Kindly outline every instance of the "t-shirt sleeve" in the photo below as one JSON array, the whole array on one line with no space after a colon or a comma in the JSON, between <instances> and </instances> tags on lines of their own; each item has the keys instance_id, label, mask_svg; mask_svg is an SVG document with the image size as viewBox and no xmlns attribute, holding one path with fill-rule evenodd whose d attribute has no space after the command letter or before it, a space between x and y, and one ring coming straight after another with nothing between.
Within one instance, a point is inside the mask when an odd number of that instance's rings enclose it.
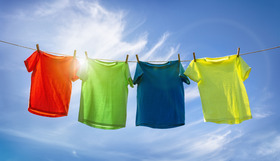
<instances>
[{"instance_id":1,"label":"t-shirt sleeve","mask_svg":"<svg viewBox=\"0 0 280 161\"><path fill-rule=\"evenodd\" d=\"M85 62L83 64L79 63L80 65L79 64L79 69L78 69L76 74L82 81L86 81L88 77L88 60L85 60Z\"/></svg>"},{"instance_id":2,"label":"t-shirt sleeve","mask_svg":"<svg viewBox=\"0 0 280 161\"><path fill-rule=\"evenodd\" d=\"M179 67L180 65L179 70L179 75L182 81L189 85L190 83L189 79L188 78L184 73L185 70L184 69L181 63L179 63Z\"/></svg>"},{"instance_id":3,"label":"t-shirt sleeve","mask_svg":"<svg viewBox=\"0 0 280 161\"><path fill-rule=\"evenodd\" d=\"M141 81L143 74L143 72L140 65L139 64L138 62L136 68L136 69L133 81L134 86L135 84L139 84Z\"/></svg>"},{"instance_id":4,"label":"t-shirt sleeve","mask_svg":"<svg viewBox=\"0 0 280 161\"><path fill-rule=\"evenodd\" d=\"M32 72L34 70L39 59L39 53L36 51L24 61L26 68L28 72Z\"/></svg>"},{"instance_id":5,"label":"t-shirt sleeve","mask_svg":"<svg viewBox=\"0 0 280 161\"><path fill-rule=\"evenodd\" d=\"M73 58L73 61L71 71L72 75L71 73L71 79L73 82L77 80L78 79L80 78L77 76L77 72L79 68L79 63L76 58Z\"/></svg>"},{"instance_id":6,"label":"t-shirt sleeve","mask_svg":"<svg viewBox=\"0 0 280 161\"><path fill-rule=\"evenodd\" d=\"M251 71L251 67L249 67L249 66L240 56L236 59L238 59L238 64L237 62L238 66L237 64L238 70L242 80L244 81L248 78Z\"/></svg>"},{"instance_id":7,"label":"t-shirt sleeve","mask_svg":"<svg viewBox=\"0 0 280 161\"><path fill-rule=\"evenodd\" d=\"M126 62L125 65L125 77L127 81L127 85L131 85L130 86L132 89L134 87L130 72L129 66Z\"/></svg>"},{"instance_id":8,"label":"t-shirt sleeve","mask_svg":"<svg viewBox=\"0 0 280 161\"><path fill-rule=\"evenodd\" d=\"M189 77L189 78L195 82L199 83L198 82L202 79L201 78L199 71L197 67L196 62L195 62L192 60L191 62L184 73L185 75Z\"/></svg>"}]
</instances>

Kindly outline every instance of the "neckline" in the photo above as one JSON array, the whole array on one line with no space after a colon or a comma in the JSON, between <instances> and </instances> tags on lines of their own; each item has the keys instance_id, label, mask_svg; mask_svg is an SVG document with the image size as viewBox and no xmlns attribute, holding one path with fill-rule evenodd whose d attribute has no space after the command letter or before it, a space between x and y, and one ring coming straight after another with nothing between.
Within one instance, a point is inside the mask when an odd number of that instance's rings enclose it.
<instances>
[{"instance_id":1,"label":"neckline","mask_svg":"<svg viewBox=\"0 0 280 161\"><path fill-rule=\"evenodd\" d=\"M91 60L97 64L100 65L108 67L112 67L117 65L120 63L116 61L109 62L103 61L96 59L89 59Z\"/></svg>"},{"instance_id":2,"label":"neckline","mask_svg":"<svg viewBox=\"0 0 280 161\"><path fill-rule=\"evenodd\" d=\"M208 57L202 58L199 60L203 60L204 62L211 63L222 63L227 61L234 57L234 55L230 55L230 56L219 57L215 58L210 58Z\"/></svg>"},{"instance_id":3,"label":"neckline","mask_svg":"<svg viewBox=\"0 0 280 161\"><path fill-rule=\"evenodd\" d=\"M164 63L160 64L155 64L147 62L139 61L141 63L149 67L161 68L162 67L167 67L173 64L173 62L177 62L175 61L168 61Z\"/></svg>"},{"instance_id":4,"label":"neckline","mask_svg":"<svg viewBox=\"0 0 280 161\"><path fill-rule=\"evenodd\" d=\"M70 58L73 56L59 56L51 54L46 53L46 52L41 51L37 53L39 54L40 56L40 54L48 57L54 59L60 60L66 58Z\"/></svg>"}]
</instances>

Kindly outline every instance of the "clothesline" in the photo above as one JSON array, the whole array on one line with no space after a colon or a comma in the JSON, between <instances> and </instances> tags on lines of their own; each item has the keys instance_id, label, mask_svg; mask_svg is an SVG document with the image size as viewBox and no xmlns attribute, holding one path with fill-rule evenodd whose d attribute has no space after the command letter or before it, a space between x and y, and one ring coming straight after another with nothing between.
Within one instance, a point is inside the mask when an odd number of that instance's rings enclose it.
<instances>
[{"instance_id":1,"label":"clothesline","mask_svg":"<svg viewBox=\"0 0 280 161\"><path fill-rule=\"evenodd\" d=\"M280 46L276 46L276 47L269 48L255 51L239 54L240 55L245 55L261 52L275 49L280 48ZM27 49L32 50L37 50L37 49L29 47L28 47L21 45L5 41L1 40L0 41L0 42L11 45ZM65 56L70 56L70 55L58 53L46 51L42 51L50 54L53 54ZM124 62L119 60L106 59L98 59L100 60L111 61ZM179 60L182 62L189 62L193 60L191 60ZM147 61L150 62L167 62L165 61ZM137 63L137 61L126 61L129 62Z\"/></svg>"}]
</instances>

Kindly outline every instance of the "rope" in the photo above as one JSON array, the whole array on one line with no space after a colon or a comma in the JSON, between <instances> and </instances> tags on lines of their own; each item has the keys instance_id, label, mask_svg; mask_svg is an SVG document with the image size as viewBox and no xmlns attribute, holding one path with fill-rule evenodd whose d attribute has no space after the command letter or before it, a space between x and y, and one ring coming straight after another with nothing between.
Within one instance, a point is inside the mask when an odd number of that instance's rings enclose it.
<instances>
[{"instance_id":1,"label":"rope","mask_svg":"<svg viewBox=\"0 0 280 161\"><path fill-rule=\"evenodd\" d=\"M276 46L276 47L269 48L261 50L249 52L241 54L239 55L246 55L260 52L271 50L275 49L280 48L280 46Z\"/></svg>"},{"instance_id":2,"label":"rope","mask_svg":"<svg viewBox=\"0 0 280 161\"><path fill-rule=\"evenodd\" d=\"M36 50L38 49L28 47L21 45L5 41L1 40L0 41L0 42L11 45L27 49L32 50ZM249 52L240 54L241 55L245 55L261 52L275 49L280 48L280 46L276 46L276 47L269 48L256 51ZM68 56L70 55L58 53L53 52L43 51L44 52L52 54L67 56ZM118 60L106 59L99 59L98 60L112 61L121 62L125 62L123 61ZM193 60L191 60L181 60L181 62L189 62ZM165 61L147 61L150 62L167 62ZM137 63L137 61L126 61L128 62Z\"/></svg>"},{"instance_id":3,"label":"rope","mask_svg":"<svg viewBox=\"0 0 280 161\"><path fill-rule=\"evenodd\" d=\"M37 49L29 47L24 46L17 44L9 42L8 42L1 40L0 41L0 42L8 44L19 47L31 50L37 50ZM58 55L69 56L69 55L58 53L53 52L43 51L44 52Z\"/></svg>"},{"instance_id":4,"label":"rope","mask_svg":"<svg viewBox=\"0 0 280 161\"><path fill-rule=\"evenodd\" d=\"M20 45L8 42L0 40L0 42L12 45L17 46L23 48L29 49L32 50L36 50L36 49L28 47L27 47Z\"/></svg>"}]
</instances>

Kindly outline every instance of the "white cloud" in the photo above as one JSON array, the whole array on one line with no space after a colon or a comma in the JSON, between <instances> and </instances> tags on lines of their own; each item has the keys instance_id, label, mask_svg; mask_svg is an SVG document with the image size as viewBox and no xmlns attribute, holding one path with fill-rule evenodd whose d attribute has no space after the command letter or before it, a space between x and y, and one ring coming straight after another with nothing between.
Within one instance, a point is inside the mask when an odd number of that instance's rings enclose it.
<instances>
[{"instance_id":1,"label":"white cloud","mask_svg":"<svg viewBox=\"0 0 280 161\"><path fill-rule=\"evenodd\" d=\"M231 133L231 131L227 131L226 133L222 134L214 134L206 135L199 141L195 142L193 146L192 145L192 150L197 152L201 152L201 154L205 154L213 152L219 149L225 144L231 141L230 137L229 136Z\"/></svg>"},{"instance_id":2,"label":"white cloud","mask_svg":"<svg viewBox=\"0 0 280 161\"><path fill-rule=\"evenodd\" d=\"M280 135L278 135L268 142L267 141L259 146L257 150L257 154L263 156L269 156L271 157L280 156Z\"/></svg>"},{"instance_id":3,"label":"white cloud","mask_svg":"<svg viewBox=\"0 0 280 161\"><path fill-rule=\"evenodd\" d=\"M169 53L167 54L166 59L169 60L174 54L178 54L179 48L180 48L180 44L179 44L174 48L175 47L171 47Z\"/></svg>"},{"instance_id":4,"label":"white cloud","mask_svg":"<svg viewBox=\"0 0 280 161\"><path fill-rule=\"evenodd\" d=\"M73 51L77 49L77 56L84 56L84 51L87 51L90 58L125 59L126 54L132 55L141 52L145 47L148 41L148 33L144 31L141 33L137 33L137 37L133 35L135 30L142 25L144 21L136 20L137 22L130 26L130 23L125 22L127 13L121 10L109 10L104 7L97 1L91 1L81 0L77 1L73 0L57 0L59 1L35 3L32 7L32 11L29 9L15 11L13 15L7 15L6 17L21 24L21 30L16 29L14 23L11 29L15 30L17 35L21 35L21 37L29 37L28 40L22 38L22 41L26 44L27 41L35 42L40 44L41 50L52 51L57 53L61 53L69 55L73 55ZM18 40L14 42L19 42L19 37Z\"/></svg>"},{"instance_id":5,"label":"white cloud","mask_svg":"<svg viewBox=\"0 0 280 161\"><path fill-rule=\"evenodd\" d=\"M14 136L30 140L35 141L41 143L54 145L64 147L70 148L74 148L74 146L73 145L68 143L63 140L56 140L50 139L51 137L47 135L43 135L45 134L43 133L47 131L37 131L33 129L32 131L26 132L21 131L12 129L5 129L1 128L0 131L0 132L8 134ZM43 137L44 136L46 137Z\"/></svg>"},{"instance_id":6,"label":"white cloud","mask_svg":"<svg viewBox=\"0 0 280 161\"><path fill-rule=\"evenodd\" d=\"M143 56L142 55L141 59L146 60L150 60L151 57L154 53L155 55L156 50L158 50L165 42L169 36L170 34L167 32L165 32L157 43Z\"/></svg>"},{"instance_id":7,"label":"white cloud","mask_svg":"<svg viewBox=\"0 0 280 161\"><path fill-rule=\"evenodd\" d=\"M256 112L254 113L253 114L254 118L259 119L266 118L274 114L271 112L262 112L258 113Z\"/></svg>"},{"instance_id":8,"label":"white cloud","mask_svg":"<svg viewBox=\"0 0 280 161\"><path fill-rule=\"evenodd\" d=\"M137 136L138 140L133 143L136 145L140 145L152 154L152 156L146 155L147 160L154 160L153 156L158 156L157 160L207 160L227 160L235 155L226 149L232 146L231 145L237 142L243 136L243 132L240 130L230 130L229 127L231 126L223 126L219 128L211 129L211 130L204 126L204 129L197 129L187 130L183 127L174 129L165 130L163 131L147 130L145 134L141 137ZM203 120L195 121L195 124L199 124ZM139 144L140 140L143 144ZM154 145L151 147L148 145Z\"/></svg>"},{"instance_id":9,"label":"white cloud","mask_svg":"<svg viewBox=\"0 0 280 161\"><path fill-rule=\"evenodd\" d=\"M264 88L260 90L263 92L259 92L262 94L260 96L256 98L249 102L253 102L251 104L251 110L253 118L260 119L266 118L273 115L273 113L270 108L273 107L273 106L268 103L274 96L274 94L265 87Z\"/></svg>"},{"instance_id":10,"label":"white cloud","mask_svg":"<svg viewBox=\"0 0 280 161\"><path fill-rule=\"evenodd\" d=\"M78 157L76 150L73 150L72 152L73 156Z\"/></svg>"},{"instance_id":11,"label":"white cloud","mask_svg":"<svg viewBox=\"0 0 280 161\"><path fill-rule=\"evenodd\" d=\"M63 51L67 51L72 52L75 48L78 52L78 55L84 55L84 50L88 51L89 57L94 58L101 58L114 59L118 58L125 59L125 54L133 54L142 50L145 46L147 42L147 33L142 33L140 37L135 37L129 42L124 41L124 35L128 36L125 31L126 28L125 15L123 11L116 11L118 12L109 11L103 7L97 2L80 1L77 3L72 3L72 10L66 10L68 15L72 15L62 20L68 24L66 25L60 26L59 33L55 38L56 43L60 45L60 49Z\"/></svg>"},{"instance_id":12,"label":"white cloud","mask_svg":"<svg viewBox=\"0 0 280 161\"><path fill-rule=\"evenodd\" d=\"M191 122L186 125L188 127L194 126L200 124L204 122L204 119L202 119L195 121Z\"/></svg>"},{"instance_id":13,"label":"white cloud","mask_svg":"<svg viewBox=\"0 0 280 161\"><path fill-rule=\"evenodd\" d=\"M69 0L61 0L57 1L52 2L54 3L45 2L41 3L39 5L38 4L34 13L37 16L47 16L55 14L59 11L63 9L69 5Z\"/></svg>"}]
</instances>

